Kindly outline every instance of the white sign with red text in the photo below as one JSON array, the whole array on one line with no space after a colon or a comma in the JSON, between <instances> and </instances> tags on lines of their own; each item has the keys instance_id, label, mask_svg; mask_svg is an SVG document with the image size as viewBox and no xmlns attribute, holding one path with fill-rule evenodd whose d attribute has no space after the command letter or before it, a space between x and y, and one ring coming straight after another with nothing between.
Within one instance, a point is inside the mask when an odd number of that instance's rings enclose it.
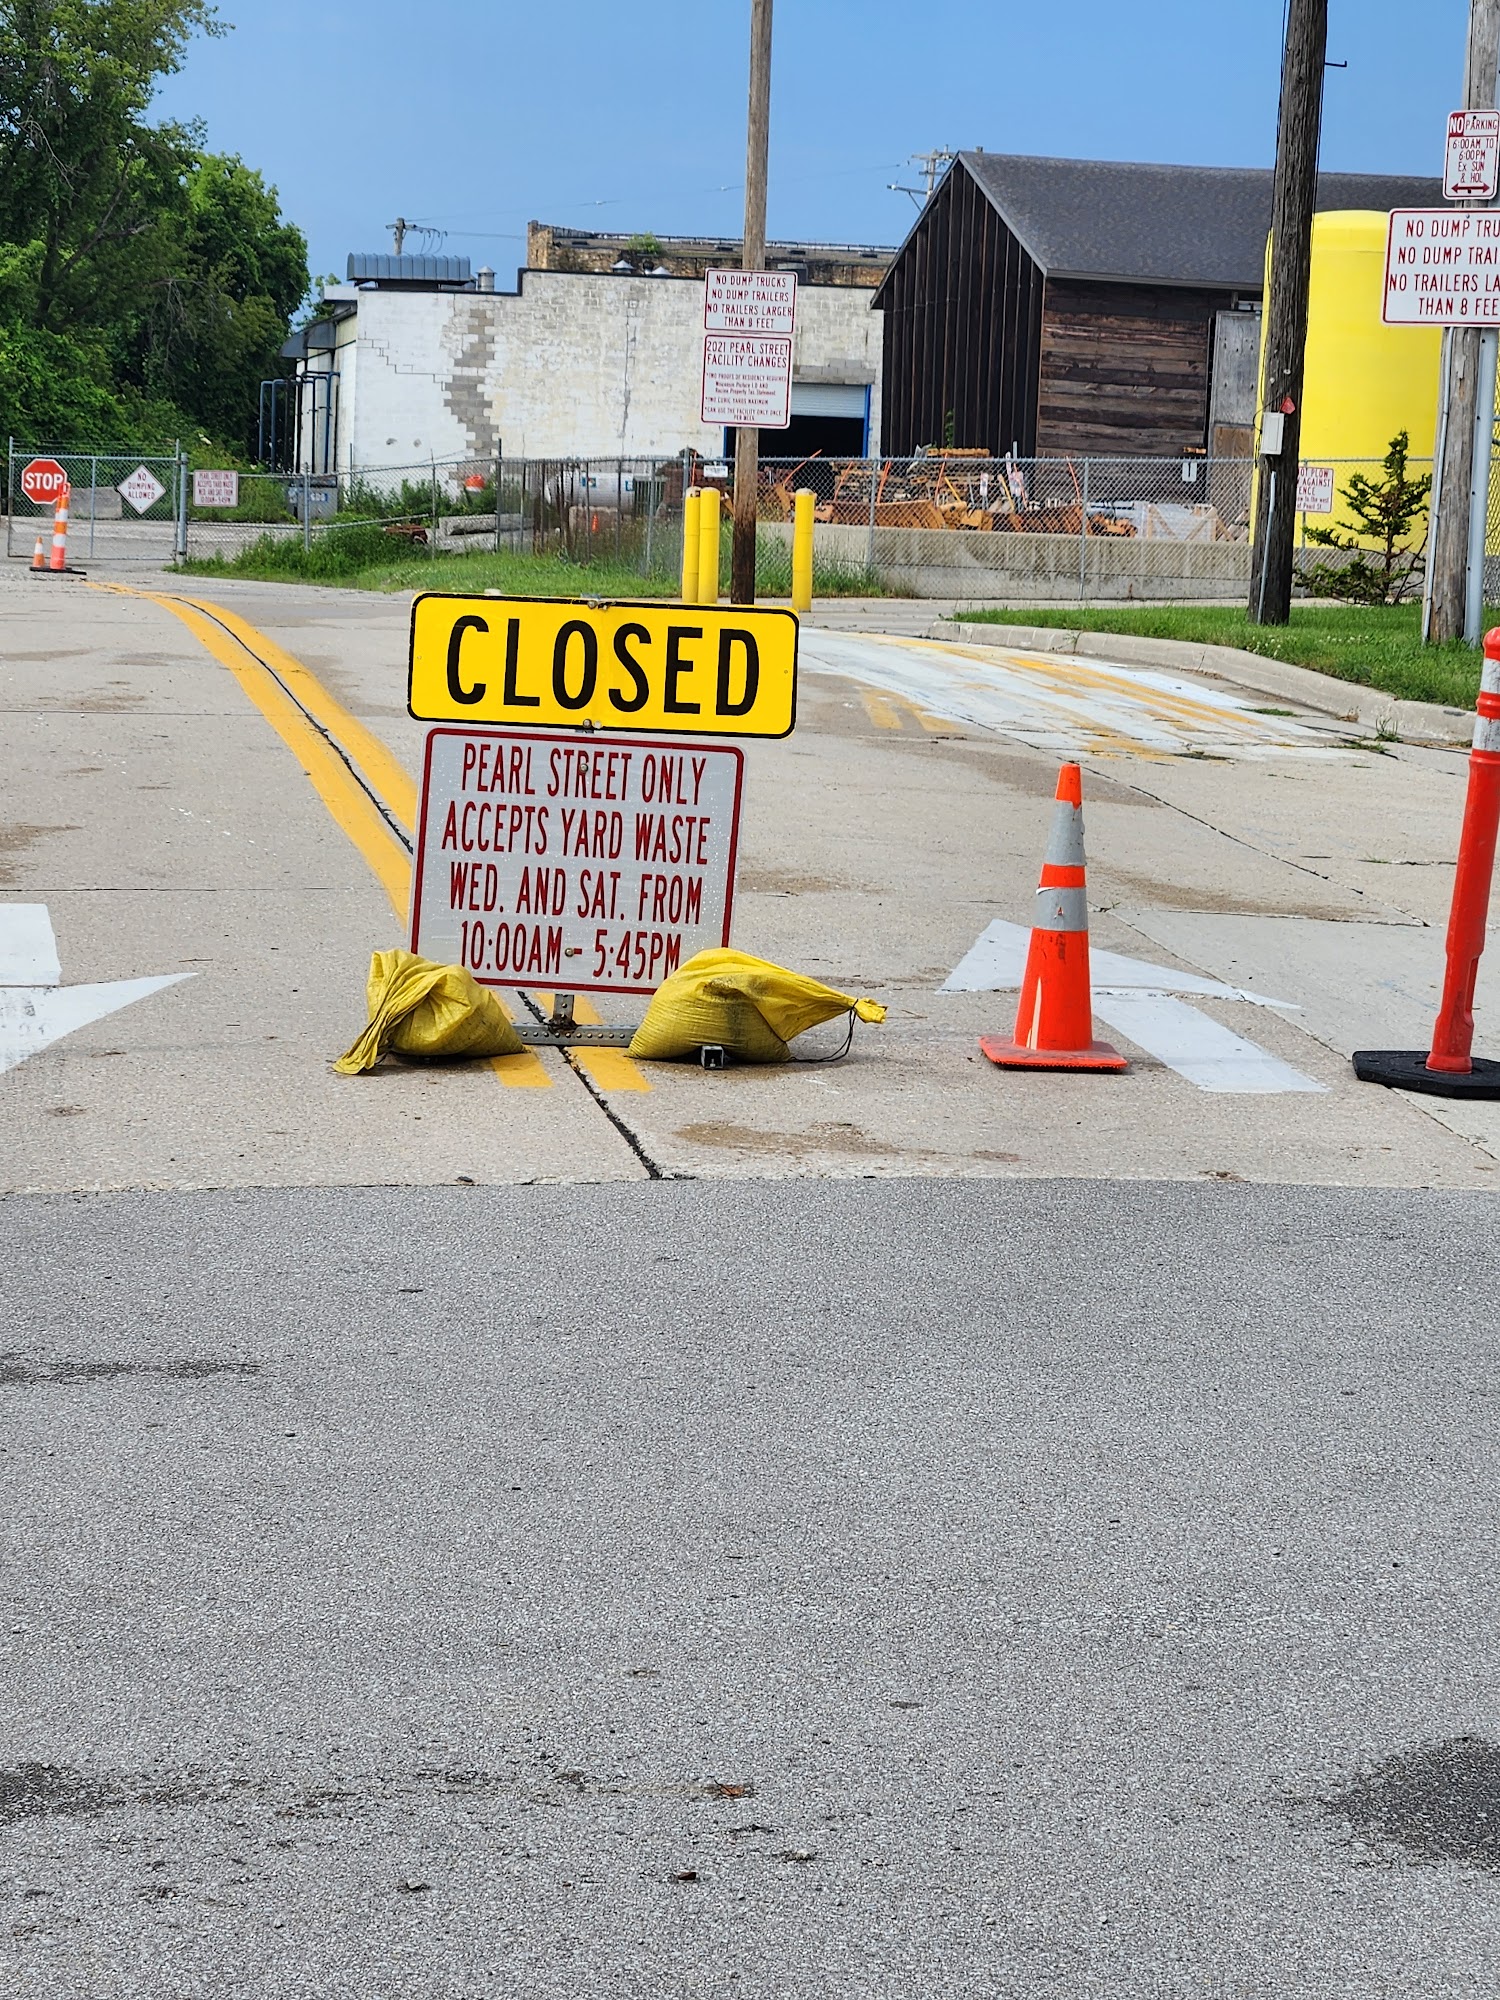
<instances>
[{"instance_id":1,"label":"white sign with red text","mask_svg":"<svg viewBox=\"0 0 1500 2000\"><path fill-rule=\"evenodd\" d=\"M789 426L797 277L791 272L710 270L705 273L704 318L705 339L700 416L706 425L776 429Z\"/></svg>"},{"instance_id":2,"label":"white sign with red text","mask_svg":"<svg viewBox=\"0 0 1500 2000\"><path fill-rule=\"evenodd\" d=\"M1300 513L1327 514L1333 511L1335 474L1333 467L1313 464L1300 464L1298 468L1296 495L1296 511Z\"/></svg>"},{"instance_id":3,"label":"white sign with red text","mask_svg":"<svg viewBox=\"0 0 1500 2000\"><path fill-rule=\"evenodd\" d=\"M239 475L237 470L197 468L193 472L193 504L198 507L213 508L235 508L239 503Z\"/></svg>"},{"instance_id":4,"label":"white sign with red text","mask_svg":"<svg viewBox=\"0 0 1500 2000\"><path fill-rule=\"evenodd\" d=\"M165 496L167 489L143 463L118 484L117 490L138 513L143 513Z\"/></svg>"},{"instance_id":5,"label":"white sign with red text","mask_svg":"<svg viewBox=\"0 0 1500 2000\"><path fill-rule=\"evenodd\" d=\"M1500 325L1500 212L1482 209L1397 210L1390 213L1382 317L1387 325Z\"/></svg>"},{"instance_id":6,"label":"white sign with red text","mask_svg":"<svg viewBox=\"0 0 1500 2000\"><path fill-rule=\"evenodd\" d=\"M794 332L797 281L794 272L709 269L705 275L704 330L730 334L792 337Z\"/></svg>"},{"instance_id":7,"label":"white sign with red text","mask_svg":"<svg viewBox=\"0 0 1500 2000\"><path fill-rule=\"evenodd\" d=\"M793 343L790 338L717 335L705 334L701 414L702 423L720 426L754 426L771 430L789 426Z\"/></svg>"},{"instance_id":8,"label":"white sign with red text","mask_svg":"<svg viewBox=\"0 0 1500 2000\"><path fill-rule=\"evenodd\" d=\"M1444 194L1446 199L1492 201L1500 184L1500 110L1453 111L1448 118L1445 155Z\"/></svg>"},{"instance_id":9,"label":"white sign with red text","mask_svg":"<svg viewBox=\"0 0 1500 2000\"><path fill-rule=\"evenodd\" d=\"M740 749L629 737L436 727L427 736L413 885L411 951L429 959L465 966L482 985L580 992L649 993L694 953L729 943L743 769Z\"/></svg>"}]
</instances>

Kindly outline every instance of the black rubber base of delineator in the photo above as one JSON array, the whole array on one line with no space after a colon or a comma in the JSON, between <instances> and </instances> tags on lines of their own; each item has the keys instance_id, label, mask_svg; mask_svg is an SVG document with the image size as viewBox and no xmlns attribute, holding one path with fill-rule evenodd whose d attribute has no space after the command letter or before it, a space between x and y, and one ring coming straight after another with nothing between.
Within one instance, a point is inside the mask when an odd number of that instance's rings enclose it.
<instances>
[{"instance_id":1,"label":"black rubber base of delineator","mask_svg":"<svg viewBox=\"0 0 1500 2000\"><path fill-rule=\"evenodd\" d=\"M1442 1072L1427 1069L1427 1050L1407 1051L1355 1051L1351 1060L1358 1079L1394 1088L1450 1098L1500 1099L1500 1062L1474 1057L1472 1071L1462 1073Z\"/></svg>"}]
</instances>

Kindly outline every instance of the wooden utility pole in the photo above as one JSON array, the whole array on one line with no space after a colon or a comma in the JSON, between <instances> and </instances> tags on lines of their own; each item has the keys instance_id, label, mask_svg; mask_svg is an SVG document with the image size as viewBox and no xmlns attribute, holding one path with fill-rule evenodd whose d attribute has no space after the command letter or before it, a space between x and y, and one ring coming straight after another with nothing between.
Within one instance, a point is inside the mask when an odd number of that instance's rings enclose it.
<instances>
[{"instance_id":1,"label":"wooden utility pole","mask_svg":"<svg viewBox=\"0 0 1500 2000\"><path fill-rule=\"evenodd\" d=\"M765 263L770 85L773 0L751 0L751 18L744 226L742 270L760 270ZM755 603L759 428L741 425L736 428L731 577L731 602L738 604Z\"/></svg>"},{"instance_id":2,"label":"wooden utility pole","mask_svg":"<svg viewBox=\"0 0 1500 2000\"><path fill-rule=\"evenodd\" d=\"M1248 615L1252 623L1287 624L1290 612L1296 518L1296 492L1311 254L1327 33L1327 0L1290 0L1284 51L1273 200L1269 295L1267 299L1257 501ZM1268 450L1280 430L1279 451Z\"/></svg>"},{"instance_id":3,"label":"wooden utility pole","mask_svg":"<svg viewBox=\"0 0 1500 2000\"><path fill-rule=\"evenodd\" d=\"M1443 400L1439 418L1435 488L1423 628L1424 639L1442 644L1464 636L1470 517L1482 334L1480 328L1450 327L1443 332ZM1463 109L1489 109L1496 105L1497 68L1500 64L1500 0L1470 0Z\"/></svg>"}]
</instances>

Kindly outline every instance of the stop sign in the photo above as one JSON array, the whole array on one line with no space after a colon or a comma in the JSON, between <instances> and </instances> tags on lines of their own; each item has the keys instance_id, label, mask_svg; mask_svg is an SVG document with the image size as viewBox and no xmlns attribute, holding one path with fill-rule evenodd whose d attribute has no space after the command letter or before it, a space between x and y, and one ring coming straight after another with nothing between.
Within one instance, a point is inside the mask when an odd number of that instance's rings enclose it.
<instances>
[{"instance_id":1,"label":"stop sign","mask_svg":"<svg viewBox=\"0 0 1500 2000\"><path fill-rule=\"evenodd\" d=\"M33 503L55 502L69 486L68 475L58 462L49 458L34 459L26 465L20 476L21 491Z\"/></svg>"}]
</instances>

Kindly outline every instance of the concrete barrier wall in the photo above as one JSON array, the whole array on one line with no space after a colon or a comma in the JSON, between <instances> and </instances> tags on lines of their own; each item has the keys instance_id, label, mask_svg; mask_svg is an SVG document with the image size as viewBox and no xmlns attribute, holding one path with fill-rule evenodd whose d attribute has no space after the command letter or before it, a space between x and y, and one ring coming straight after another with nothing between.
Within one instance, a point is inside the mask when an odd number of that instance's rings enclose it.
<instances>
[{"instance_id":1,"label":"concrete barrier wall","mask_svg":"<svg viewBox=\"0 0 1500 2000\"><path fill-rule=\"evenodd\" d=\"M1090 536L1086 544L1077 536L886 528L820 523L815 527L815 566L820 557L858 568L871 559L890 590L907 595L981 601L1073 602L1093 600L1233 598L1245 594L1250 580L1249 544L1224 541L1197 543L1137 537ZM789 540L789 526L767 523L761 533Z\"/></svg>"}]
</instances>

